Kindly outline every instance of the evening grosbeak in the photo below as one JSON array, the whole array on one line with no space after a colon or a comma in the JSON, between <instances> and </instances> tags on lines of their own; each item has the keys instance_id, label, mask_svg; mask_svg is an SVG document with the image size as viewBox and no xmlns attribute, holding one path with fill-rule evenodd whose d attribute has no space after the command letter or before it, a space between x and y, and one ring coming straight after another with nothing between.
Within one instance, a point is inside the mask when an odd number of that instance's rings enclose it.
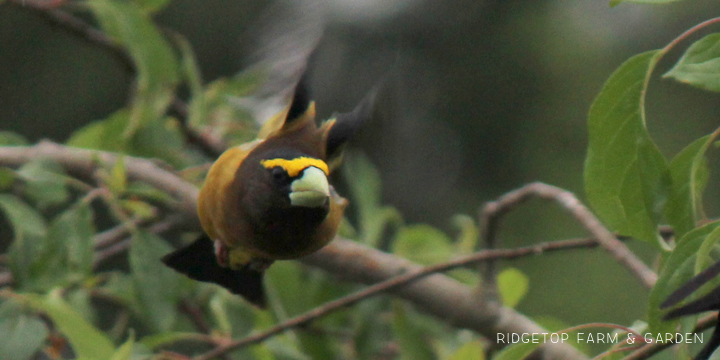
<instances>
[{"instance_id":1,"label":"evening grosbeak","mask_svg":"<svg viewBox=\"0 0 720 360\"><path fill-rule=\"evenodd\" d=\"M224 152L211 167L199 194L197 209L205 235L189 245L167 255L161 260L168 266L196 280L215 283L243 297L261 309L267 305L262 281L264 272L275 260L295 259L315 252L330 242L336 234L347 203L328 182L328 176L340 159L342 147L370 116L375 91L373 91L350 113L339 114L318 127L315 122L315 103L310 102L304 77L297 86L290 106L263 126L257 140L231 148Z\"/></svg>"}]
</instances>

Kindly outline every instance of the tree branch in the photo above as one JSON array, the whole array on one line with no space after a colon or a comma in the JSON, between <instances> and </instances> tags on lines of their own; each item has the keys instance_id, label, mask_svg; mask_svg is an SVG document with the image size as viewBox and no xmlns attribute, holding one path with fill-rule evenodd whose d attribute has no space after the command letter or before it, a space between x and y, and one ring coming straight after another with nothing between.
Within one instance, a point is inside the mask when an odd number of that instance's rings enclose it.
<instances>
[{"instance_id":1,"label":"tree branch","mask_svg":"<svg viewBox=\"0 0 720 360\"><path fill-rule=\"evenodd\" d=\"M601 223L572 193L554 186L537 182L526 185L521 188L512 191L502 196L497 201L486 203L482 213L482 222L485 226L484 233L488 238L484 239L486 243L494 244L496 235L494 230L502 216L520 204L532 197L538 197L555 201L571 214L581 225L586 228L599 243L606 250L620 263L630 270L647 288L651 288L657 280L657 275L630 251L626 245L620 241L609 231Z\"/></svg>"},{"instance_id":2,"label":"tree branch","mask_svg":"<svg viewBox=\"0 0 720 360\"><path fill-rule=\"evenodd\" d=\"M92 178L96 170L113 166L119 156L113 153L67 147L47 141L43 141L33 146L0 147L0 166L18 167L32 160L40 158L46 158L54 160L64 167L69 174L82 178ZM158 166L155 162L145 159L126 156L125 161L128 179L144 182L158 189L165 191L177 200L176 209L180 212L187 223L187 227L196 230L200 228L196 212L196 202L198 190L195 186L186 182L174 173Z\"/></svg>"},{"instance_id":3,"label":"tree branch","mask_svg":"<svg viewBox=\"0 0 720 360\"><path fill-rule=\"evenodd\" d=\"M346 240L337 240L318 252L301 260L306 264L323 269L346 280L369 284L383 281L406 273L399 281L415 281L407 285L378 284L366 292L381 291L383 286L396 287L392 292L423 309L426 313L438 317L455 326L474 330L493 339L497 333L519 333L548 332L531 320L512 309L499 306L479 306L474 290L444 275L427 273L421 274L423 268L404 259ZM117 160L117 155L105 152L71 148L47 142L43 142L37 145L28 147L0 147L0 166L17 167L34 159L45 157L53 159L64 167L69 173L82 178L91 177L99 168L111 166ZM178 200L177 208L189 230L200 230L195 205L198 192L196 187L185 182L173 173L164 169L145 159L126 156L124 160L129 178L147 183L170 194ZM570 345L549 343L539 349L541 356L548 359L585 359L583 355ZM524 256L515 250L493 250L492 252L474 254L487 257L514 256ZM545 248L535 246L524 250L526 255L552 249L553 245ZM419 279L406 278L419 274L425 278ZM312 311L323 311L321 307Z\"/></svg>"},{"instance_id":4,"label":"tree branch","mask_svg":"<svg viewBox=\"0 0 720 360\"><path fill-rule=\"evenodd\" d=\"M501 259L516 259L522 257L563 250L594 247L599 244L593 239L578 239L543 243L533 246L511 249L486 250L436 265L424 267L407 262L397 275L391 275L385 280L354 293L324 304L305 313L290 319L267 330L227 344L195 358L194 360L207 360L238 348L257 343L291 328L301 326L341 308L352 305L360 301L384 292L392 292L401 294L399 288L420 280L434 274L440 273L486 261ZM359 267L366 266L365 260L374 261L373 268L378 269L383 265L377 262L377 258L388 254L377 251L380 254L370 254L372 249L363 247L355 242L337 238L329 247L340 247L340 249L331 249L337 256L345 258L362 252L362 257L373 257L373 259L359 259ZM500 331L488 332L493 326L474 329L487 337L494 338L497 333L514 331ZM328 263L321 259L314 259L312 255L301 261L319 267ZM356 277L349 276L350 280L357 282L370 283L375 281L360 276ZM469 303L472 307L477 299L468 298ZM467 316L471 309L461 311L462 316ZM357 269L358 273L363 272L367 274L367 269ZM430 288L423 291L435 291ZM350 249L355 246L363 248ZM393 258L391 262L397 261Z\"/></svg>"}]
</instances>

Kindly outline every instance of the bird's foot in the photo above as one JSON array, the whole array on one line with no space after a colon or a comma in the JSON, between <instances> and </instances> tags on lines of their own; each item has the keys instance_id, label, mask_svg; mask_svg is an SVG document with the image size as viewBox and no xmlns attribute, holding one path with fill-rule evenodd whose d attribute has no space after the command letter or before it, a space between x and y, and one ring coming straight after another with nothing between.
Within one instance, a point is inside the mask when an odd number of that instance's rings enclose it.
<instances>
[{"instance_id":1,"label":"bird's foot","mask_svg":"<svg viewBox=\"0 0 720 360\"><path fill-rule=\"evenodd\" d=\"M217 262L220 266L225 267L229 267L229 251L228 247L219 240L214 240L214 250Z\"/></svg>"}]
</instances>

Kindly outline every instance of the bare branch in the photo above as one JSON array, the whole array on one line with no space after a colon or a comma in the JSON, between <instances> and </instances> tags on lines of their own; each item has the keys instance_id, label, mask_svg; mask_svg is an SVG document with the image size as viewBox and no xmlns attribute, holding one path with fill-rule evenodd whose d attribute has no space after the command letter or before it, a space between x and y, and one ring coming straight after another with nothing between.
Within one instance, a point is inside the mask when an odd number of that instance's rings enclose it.
<instances>
[{"instance_id":1,"label":"bare branch","mask_svg":"<svg viewBox=\"0 0 720 360\"><path fill-rule=\"evenodd\" d=\"M556 187L542 183L537 182L526 185L519 189L510 192L500 197L497 201L486 204L483 211L483 223L491 230L484 230L486 236L491 237L496 237L494 228L503 215L525 201L532 197L539 197L555 201L565 209L597 239L601 246L607 250L616 260L630 270L647 288L651 288L657 280L657 275L630 251L625 244L620 241L609 231L601 223L572 193ZM492 244L496 241L491 238L485 241Z\"/></svg>"}]
</instances>

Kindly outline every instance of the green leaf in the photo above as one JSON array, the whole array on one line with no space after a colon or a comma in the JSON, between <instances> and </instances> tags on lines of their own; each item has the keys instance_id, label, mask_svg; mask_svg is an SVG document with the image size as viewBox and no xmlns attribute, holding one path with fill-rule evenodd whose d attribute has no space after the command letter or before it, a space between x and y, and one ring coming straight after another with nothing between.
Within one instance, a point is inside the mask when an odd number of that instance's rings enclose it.
<instances>
[{"instance_id":1,"label":"green leaf","mask_svg":"<svg viewBox=\"0 0 720 360\"><path fill-rule=\"evenodd\" d=\"M97 290L102 291L104 296L112 299L116 302L124 305L130 308L135 312L140 313L142 307L139 303L137 292L132 276L128 274L117 272L106 273L107 281Z\"/></svg>"},{"instance_id":2,"label":"green leaf","mask_svg":"<svg viewBox=\"0 0 720 360\"><path fill-rule=\"evenodd\" d=\"M125 192L125 196L133 197L133 196L142 198L156 202L159 202L165 204L169 204L176 205L177 201L170 195L166 192L158 189L146 183L138 182L132 182L127 185Z\"/></svg>"},{"instance_id":3,"label":"green leaf","mask_svg":"<svg viewBox=\"0 0 720 360\"><path fill-rule=\"evenodd\" d=\"M133 353L134 343L135 345L134 337L134 333L131 334L127 341L117 349L109 360L130 360Z\"/></svg>"},{"instance_id":4,"label":"green leaf","mask_svg":"<svg viewBox=\"0 0 720 360\"><path fill-rule=\"evenodd\" d=\"M130 111L129 123L124 135L128 139L139 129L151 122L159 120L164 114L166 109L173 97L175 88L180 81L179 66L172 48L152 22L151 18L136 3L111 0L96 0L85 3L93 12L103 30L122 46L126 48L132 59L137 75L135 89ZM160 1L154 4L162 6Z\"/></svg>"},{"instance_id":5,"label":"green leaf","mask_svg":"<svg viewBox=\"0 0 720 360\"><path fill-rule=\"evenodd\" d=\"M445 360L485 360L485 354L482 345L480 341L472 341L466 343L462 346L453 354Z\"/></svg>"},{"instance_id":6,"label":"green leaf","mask_svg":"<svg viewBox=\"0 0 720 360\"><path fill-rule=\"evenodd\" d=\"M712 231L706 236L697 252L694 270L694 272L696 275L716 261L711 256L711 252L720 239L720 228L717 228Z\"/></svg>"},{"instance_id":7,"label":"green leaf","mask_svg":"<svg viewBox=\"0 0 720 360\"><path fill-rule=\"evenodd\" d=\"M188 85L191 97L201 96L203 93L203 84L201 72L197 63L197 59L189 42L183 36L176 34L173 38L178 46L181 54L181 65L182 73Z\"/></svg>"},{"instance_id":8,"label":"green leaf","mask_svg":"<svg viewBox=\"0 0 720 360\"><path fill-rule=\"evenodd\" d=\"M79 314L72 309L62 298L58 289L45 296L33 295L25 295L24 297L29 300L32 306L46 313L52 320L62 334L67 338L78 358L85 360L100 360L109 359L115 351L113 343L98 329L89 323Z\"/></svg>"},{"instance_id":9,"label":"green leaf","mask_svg":"<svg viewBox=\"0 0 720 360\"><path fill-rule=\"evenodd\" d=\"M392 252L399 256L424 265L436 264L447 260L454 254L454 250L451 241L447 235L437 229L425 224L417 224L404 227L400 229L392 245Z\"/></svg>"},{"instance_id":10,"label":"green leaf","mask_svg":"<svg viewBox=\"0 0 720 360\"><path fill-rule=\"evenodd\" d=\"M619 67L606 83L591 106L588 123L589 131L589 143L584 172L585 188L587 196L594 210L608 226L622 234L661 245L660 238L657 233L657 226L669 191L671 180L667 162L651 139L646 129L644 115L644 95L650 71L654 68L658 54L656 50L633 56Z\"/></svg>"},{"instance_id":11,"label":"green leaf","mask_svg":"<svg viewBox=\"0 0 720 360\"><path fill-rule=\"evenodd\" d=\"M215 291L208 304L209 309L215 324L214 328L224 334L234 337L238 337L246 335L253 329L254 319L254 308L241 298L227 291Z\"/></svg>"},{"instance_id":12,"label":"green leaf","mask_svg":"<svg viewBox=\"0 0 720 360\"><path fill-rule=\"evenodd\" d=\"M48 331L43 321L35 317L24 314L16 303L12 301L7 301L2 304L0 312L0 359L28 359L40 349L48 335Z\"/></svg>"},{"instance_id":13,"label":"green leaf","mask_svg":"<svg viewBox=\"0 0 720 360\"><path fill-rule=\"evenodd\" d=\"M651 333L659 333L674 332L677 321L663 321L662 317L666 310L660 310L660 304L674 291L693 276L698 252L708 235L720 226L720 221L716 221L690 231L677 242L677 246L664 262L657 281L651 290L648 303L648 326Z\"/></svg>"},{"instance_id":14,"label":"green leaf","mask_svg":"<svg viewBox=\"0 0 720 360\"><path fill-rule=\"evenodd\" d=\"M92 149L116 152L126 152L128 140L123 135L124 131L129 125L129 111L126 109L121 109L112 114L105 119L93 122L73 132L73 133L66 143L70 146L79 148Z\"/></svg>"},{"instance_id":15,"label":"green leaf","mask_svg":"<svg viewBox=\"0 0 720 360\"><path fill-rule=\"evenodd\" d=\"M717 92L720 91L720 33L715 33L706 36L700 40L691 45L675 66L663 76L673 78L678 81L703 89Z\"/></svg>"},{"instance_id":16,"label":"green leaf","mask_svg":"<svg viewBox=\"0 0 720 360\"><path fill-rule=\"evenodd\" d=\"M120 155L117 159L111 170L110 175L106 181L107 184L111 191L118 194L124 192L126 188L127 184L127 177L124 156Z\"/></svg>"},{"instance_id":17,"label":"green leaf","mask_svg":"<svg viewBox=\"0 0 720 360\"><path fill-rule=\"evenodd\" d=\"M529 355L541 345L541 343L534 343L530 342L526 343L520 342L508 346L498 353L492 360L518 360L525 359Z\"/></svg>"},{"instance_id":18,"label":"green leaf","mask_svg":"<svg viewBox=\"0 0 720 360\"><path fill-rule=\"evenodd\" d=\"M95 291L98 288L87 286L76 286L64 291L64 297L68 305L77 312L90 323L95 323L98 319L97 312L100 311L104 313L104 308L96 308L93 303L93 298L97 298ZM86 283L82 285L88 284Z\"/></svg>"},{"instance_id":19,"label":"green leaf","mask_svg":"<svg viewBox=\"0 0 720 360\"><path fill-rule=\"evenodd\" d=\"M8 131L0 131L0 146L25 146L30 144L25 137L21 135L14 132Z\"/></svg>"},{"instance_id":20,"label":"green leaf","mask_svg":"<svg viewBox=\"0 0 720 360\"><path fill-rule=\"evenodd\" d=\"M122 109L112 114L106 119L94 122L74 132L67 144L71 146L83 148L117 152L140 157L145 157L162 159L177 168L185 167L189 163L183 152L184 139L178 126L177 121L171 118L166 118L151 122L138 129L130 136L123 135L126 128L130 127L130 114L127 109Z\"/></svg>"},{"instance_id":21,"label":"green leaf","mask_svg":"<svg viewBox=\"0 0 720 360\"><path fill-rule=\"evenodd\" d=\"M179 275L169 268L163 265L160 258L174 250L164 240L150 233L144 231L140 231L132 237L132 245L129 252L129 261L133 279L141 306L142 314L155 329L162 331L169 331L174 325L177 313L175 309L180 297L180 280Z\"/></svg>"},{"instance_id":22,"label":"green leaf","mask_svg":"<svg viewBox=\"0 0 720 360\"><path fill-rule=\"evenodd\" d=\"M358 153L347 152L344 156L343 174L348 184L354 205L358 211L359 228L363 242L372 247L377 247L387 226L392 225L397 228L402 224L402 218L399 212L394 208L381 205L381 182L379 172L365 155Z\"/></svg>"},{"instance_id":23,"label":"green leaf","mask_svg":"<svg viewBox=\"0 0 720 360\"><path fill-rule=\"evenodd\" d=\"M81 201L61 214L53 220L48 231L48 240L62 244L64 249L61 254L51 254L51 256L60 257L64 257L64 270L68 272L79 274L83 276L88 276L92 274L92 270L94 251L94 242L95 228L93 218L93 213L89 205Z\"/></svg>"},{"instance_id":24,"label":"green leaf","mask_svg":"<svg viewBox=\"0 0 720 360\"><path fill-rule=\"evenodd\" d=\"M127 200L120 200L119 205L120 203L121 207L137 218L144 219L152 219L157 213L156 208L150 204L144 201L132 199Z\"/></svg>"},{"instance_id":25,"label":"green leaf","mask_svg":"<svg viewBox=\"0 0 720 360\"><path fill-rule=\"evenodd\" d=\"M0 167L0 191L4 192L10 190L15 183L17 176L16 172L10 168L4 167Z\"/></svg>"},{"instance_id":26,"label":"green leaf","mask_svg":"<svg viewBox=\"0 0 720 360\"><path fill-rule=\"evenodd\" d=\"M435 359L435 355L429 342L421 332L410 322L404 305L398 302L393 302L393 314L392 326L393 332L400 348L400 360L431 360Z\"/></svg>"},{"instance_id":27,"label":"green leaf","mask_svg":"<svg viewBox=\"0 0 720 360\"><path fill-rule=\"evenodd\" d=\"M388 328L387 323L382 317L377 315L386 311L387 307L388 299L382 298L370 298L356 305L350 315L355 326L354 336L352 340L353 348L359 360L368 360L375 359L387 340L391 335Z\"/></svg>"},{"instance_id":28,"label":"green leaf","mask_svg":"<svg viewBox=\"0 0 720 360\"><path fill-rule=\"evenodd\" d=\"M172 118L166 118L147 124L142 128L137 130L128 145L127 151L129 155L162 159L171 165L176 168L183 168L188 166L189 162L184 152L184 136L181 131L178 122Z\"/></svg>"},{"instance_id":29,"label":"green leaf","mask_svg":"<svg viewBox=\"0 0 720 360\"><path fill-rule=\"evenodd\" d=\"M13 227L16 238L23 235L44 236L47 228L45 220L37 211L15 196L8 194L0 194L0 207Z\"/></svg>"},{"instance_id":30,"label":"green leaf","mask_svg":"<svg viewBox=\"0 0 720 360\"><path fill-rule=\"evenodd\" d=\"M0 207L13 228L14 234L13 241L8 252L8 263L16 283L21 289L34 288L38 272L50 267L39 260L43 251L53 250L45 248L45 241L46 227L45 219L34 209L15 196L7 194L0 194Z\"/></svg>"},{"instance_id":31,"label":"green leaf","mask_svg":"<svg viewBox=\"0 0 720 360\"><path fill-rule=\"evenodd\" d=\"M460 253L469 254L475 251L479 238L479 229L476 223L470 216L464 215L455 215L452 219L453 224L461 231L456 242L456 246Z\"/></svg>"},{"instance_id":32,"label":"green leaf","mask_svg":"<svg viewBox=\"0 0 720 360\"><path fill-rule=\"evenodd\" d=\"M239 74L232 78L221 78L207 85L205 92L195 92L189 103L188 110L189 124L199 132L211 134L217 138L227 140L232 144L244 143L255 139L259 131L259 127L248 111L238 104L237 98L249 95L255 87L254 79L250 79L246 76Z\"/></svg>"},{"instance_id":33,"label":"green leaf","mask_svg":"<svg viewBox=\"0 0 720 360\"><path fill-rule=\"evenodd\" d=\"M528 290L529 281L526 275L519 270L514 268L507 268L500 272L497 281L498 290L502 300L502 304L507 307L514 308L526 294Z\"/></svg>"},{"instance_id":34,"label":"green leaf","mask_svg":"<svg viewBox=\"0 0 720 360\"><path fill-rule=\"evenodd\" d=\"M279 262L266 272L266 287L271 299L276 300L282 310L282 316L292 316L299 314L316 305L314 300L321 289L312 285L308 275L297 262ZM339 357L339 352L334 338L325 334L297 332L294 337L298 340L295 345L305 354L314 359L330 359ZM312 325L322 327L330 319L323 319L323 320Z\"/></svg>"},{"instance_id":35,"label":"green leaf","mask_svg":"<svg viewBox=\"0 0 720 360\"><path fill-rule=\"evenodd\" d=\"M11 257L14 275L23 289L44 292L56 287L79 282L92 274L93 252L93 237L95 232L91 210L87 204L80 202L54 218L47 230L47 235L40 237L31 237L29 241L22 237L15 239L11 253Z\"/></svg>"},{"instance_id":36,"label":"green leaf","mask_svg":"<svg viewBox=\"0 0 720 360\"><path fill-rule=\"evenodd\" d=\"M303 312L312 306L311 297L306 288L306 281L302 276L302 269L299 263L295 262L278 262L271 267L266 273L265 281L268 289L280 303L287 316L292 316Z\"/></svg>"},{"instance_id":37,"label":"green leaf","mask_svg":"<svg viewBox=\"0 0 720 360\"><path fill-rule=\"evenodd\" d=\"M720 129L712 134L696 140L680 152L672 161L670 165L671 176L673 180L672 184L671 195L665 208L665 216L675 232L675 236L679 238L695 227L695 223L703 213L702 204L702 193L708 180L708 172L705 153L720 131Z\"/></svg>"},{"instance_id":38,"label":"green leaf","mask_svg":"<svg viewBox=\"0 0 720 360\"><path fill-rule=\"evenodd\" d=\"M62 167L56 162L49 159L39 159L28 162L16 172L25 182L24 194L36 201L39 208L45 208L49 206L60 204L68 200L70 193L67 187L67 178Z\"/></svg>"}]
</instances>

